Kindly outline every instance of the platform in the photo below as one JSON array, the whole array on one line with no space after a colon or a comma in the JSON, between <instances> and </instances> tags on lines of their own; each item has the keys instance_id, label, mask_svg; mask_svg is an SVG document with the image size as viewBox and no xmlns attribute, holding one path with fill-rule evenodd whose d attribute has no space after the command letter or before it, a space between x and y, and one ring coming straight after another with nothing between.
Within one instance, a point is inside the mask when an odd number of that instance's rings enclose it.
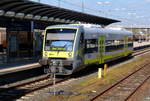
<instances>
[{"instance_id":1,"label":"platform","mask_svg":"<svg viewBox=\"0 0 150 101\"><path fill-rule=\"evenodd\" d=\"M141 42L134 42L133 44L134 48L136 48L146 46L150 46L150 41L145 41Z\"/></svg>"},{"instance_id":2,"label":"platform","mask_svg":"<svg viewBox=\"0 0 150 101\"><path fill-rule=\"evenodd\" d=\"M5 74L17 72L26 70L40 67L41 66L38 62L34 62L32 63L23 63L13 64L12 66L10 65L6 65L0 66L1 67L0 70L0 75L4 75Z\"/></svg>"}]
</instances>

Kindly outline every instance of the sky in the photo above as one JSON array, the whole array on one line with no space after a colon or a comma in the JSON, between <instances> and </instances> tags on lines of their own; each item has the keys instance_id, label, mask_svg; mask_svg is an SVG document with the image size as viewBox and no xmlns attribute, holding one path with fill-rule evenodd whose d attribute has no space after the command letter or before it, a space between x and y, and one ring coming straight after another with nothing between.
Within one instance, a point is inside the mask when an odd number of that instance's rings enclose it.
<instances>
[{"instance_id":1,"label":"sky","mask_svg":"<svg viewBox=\"0 0 150 101\"><path fill-rule=\"evenodd\" d=\"M113 26L149 26L150 28L150 0L40 0L41 1L39 2L43 3L59 7L73 10L90 14L102 17L105 17L113 19L120 20L121 22L110 25ZM37 2L39 1L39 0L31 0Z\"/></svg>"}]
</instances>

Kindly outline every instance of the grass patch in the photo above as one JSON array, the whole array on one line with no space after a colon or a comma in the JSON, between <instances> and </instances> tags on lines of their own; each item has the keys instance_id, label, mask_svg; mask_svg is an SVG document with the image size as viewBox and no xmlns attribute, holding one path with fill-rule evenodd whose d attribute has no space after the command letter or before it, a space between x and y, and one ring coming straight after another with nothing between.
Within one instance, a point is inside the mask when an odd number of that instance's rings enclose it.
<instances>
[{"instance_id":1,"label":"grass patch","mask_svg":"<svg viewBox=\"0 0 150 101\"><path fill-rule=\"evenodd\" d=\"M145 61L149 61L149 58L150 54L148 54L138 57L135 59L122 65L116 66L112 67L114 68L109 68L109 69L105 77L100 79L97 78L97 74L92 75L89 77L82 80L78 81L78 83L72 86L74 87L67 89L67 91L76 92L81 93L78 95L63 95L57 96L55 97L59 97L63 100L60 101L82 101L89 98L90 95L94 94L94 92L100 91L105 89L110 85L114 83L125 76L126 75L132 72L136 69L137 69L137 66L139 66L145 63ZM50 101L56 101L51 99L52 100L47 100Z\"/></svg>"}]
</instances>

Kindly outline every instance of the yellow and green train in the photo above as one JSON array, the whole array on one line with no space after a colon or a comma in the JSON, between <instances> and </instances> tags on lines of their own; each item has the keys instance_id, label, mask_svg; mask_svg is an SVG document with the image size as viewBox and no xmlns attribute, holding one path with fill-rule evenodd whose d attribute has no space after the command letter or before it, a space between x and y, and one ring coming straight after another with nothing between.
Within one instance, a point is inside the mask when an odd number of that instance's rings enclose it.
<instances>
[{"instance_id":1,"label":"yellow and green train","mask_svg":"<svg viewBox=\"0 0 150 101\"><path fill-rule=\"evenodd\" d=\"M49 68L50 72L55 72L57 76L58 75L69 75L75 72L79 71L84 68L91 64L101 64L123 57L131 55L133 51L133 35L131 32L124 30L115 30L104 28L102 28L98 26L83 24L67 24L65 25L55 25L47 27L45 31L43 46L43 56L39 63L44 66L46 67L44 68Z\"/></svg>"}]
</instances>

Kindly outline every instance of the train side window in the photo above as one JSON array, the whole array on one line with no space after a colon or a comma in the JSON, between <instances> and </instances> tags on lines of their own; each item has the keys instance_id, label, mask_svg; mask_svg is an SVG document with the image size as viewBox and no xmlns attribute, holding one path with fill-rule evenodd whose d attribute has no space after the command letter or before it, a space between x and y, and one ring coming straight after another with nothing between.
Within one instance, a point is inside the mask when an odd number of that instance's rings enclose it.
<instances>
[{"instance_id":1,"label":"train side window","mask_svg":"<svg viewBox=\"0 0 150 101\"><path fill-rule=\"evenodd\" d=\"M133 38L132 37L128 37L128 47L133 47Z\"/></svg>"},{"instance_id":2,"label":"train side window","mask_svg":"<svg viewBox=\"0 0 150 101\"><path fill-rule=\"evenodd\" d=\"M96 39L86 39L85 42L85 53L93 53L98 52L98 40Z\"/></svg>"},{"instance_id":3,"label":"train side window","mask_svg":"<svg viewBox=\"0 0 150 101\"><path fill-rule=\"evenodd\" d=\"M112 52L118 50L122 50L124 47L124 40L107 40L105 46L106 49L104 50L107 52Z\"/></svg>"}]
</instances>

